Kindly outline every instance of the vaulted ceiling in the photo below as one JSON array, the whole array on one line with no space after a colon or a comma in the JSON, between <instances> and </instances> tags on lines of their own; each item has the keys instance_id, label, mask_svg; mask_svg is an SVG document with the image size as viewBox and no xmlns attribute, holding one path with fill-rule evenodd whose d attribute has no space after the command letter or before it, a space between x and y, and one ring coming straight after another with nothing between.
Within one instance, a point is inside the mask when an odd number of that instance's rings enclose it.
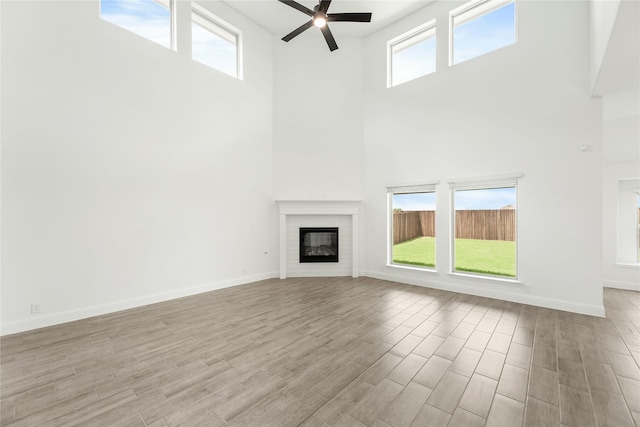
<instances>
[{"instance_id":1,"label":"vaulted ceiling","mask_svg":"<svg viewBox=\"0 0 640 427\"><path fill-rule=\"evenodd\" d=\"M336 37L364 37L415 11L424 7L434 0L333 0L330 6L329 13L358 12L372 12L372 23L360 23L338 22L331 23L331 30ZM267 30L276 35L284 36L310 19L306 15L276 0L226 0L225 3ZM318 0L298 0L299 3L311 9L318 4Z\"/></svg>"}]
</instances>

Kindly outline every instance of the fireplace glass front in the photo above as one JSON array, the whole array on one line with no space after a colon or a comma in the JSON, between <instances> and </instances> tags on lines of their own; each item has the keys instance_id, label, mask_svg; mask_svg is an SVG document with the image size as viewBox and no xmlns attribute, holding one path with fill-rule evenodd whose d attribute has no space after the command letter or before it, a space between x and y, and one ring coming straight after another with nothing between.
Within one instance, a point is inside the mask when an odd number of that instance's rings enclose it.
<instances>
[{"instance_id":1,"label":"fireplace glass front","mask_svg":"<svg viewBox=\"0 0 640 427\"><path fill-rule=\"evenodd\" d=\"M338 262L338 227L322 227L320 228L300 228L299 241L299 263L328 262Z\"/></svg>"}]
</instances>

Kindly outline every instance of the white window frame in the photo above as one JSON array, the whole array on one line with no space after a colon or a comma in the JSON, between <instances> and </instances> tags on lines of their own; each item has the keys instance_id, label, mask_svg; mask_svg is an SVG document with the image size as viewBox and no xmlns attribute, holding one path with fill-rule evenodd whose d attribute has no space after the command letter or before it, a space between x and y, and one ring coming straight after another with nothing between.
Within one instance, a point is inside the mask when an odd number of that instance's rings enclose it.
<instances>
[{"instance_id":1,"label":"white window frame","mask_svg":"<svg viewBox=\"0 0 640 427\"><path fill-rule=\"evenodd\" d=\"M387 42L387 89L398 85L393 85L393 54L413 46L426 40L432 37L436 38L436 20L434 19L422 25L400 35L392 39Z\"/></svg>"},{"instance_id":2,"label":"white window frame","mask_svg":"<svg viewBox=\"0 0 640 427\"><path fill-rule=\"evenodd\" d=\"M404 264L397 264L393 262L393 232L394 228L393 219L393 195L398 194L429 193L433 193L437 196L436 186L440 181L430 181L422 183L405 185L387 186L388 225L387 242L387 266L399 267L429 271L436 271L438 264L434 267L423 266ZM436 207L436 217L437 215L437 205Z\"/></svg>"},{"instance_id":3,"label":"white window frame","mask_svg":"<svg viewBox=\"0 0 640 427\"><path fill-rule=\"evenodd\" d=\"M515 283L519 283L519 265L518 248L519 245L518 232L519 223L518 218L518 199L519 195L518 186L518 179L524 176L520 173L513 174L473 178L468 178L448 180L450 194L450 274L483 278L488 278ZM455 191L507 188L512 188L513 186L516 190L515 223L515 229L516 273L515 277L463 271L455 270L456 209L455 204Z\"/></svg>"},{"instance_id":4,"label":"white window frame","mask_svg":"<svg viewBox=\"0 0 640 427\"><path fill-rule=\"evenodd\" d=\"M638 224L638 205L640 197L640 187L637 187L640 182L640 178L623 178L618 180L617 189L616 240L616 265L624 267L640 268L640 250L639 246L640 242L640 224Z\"/></svg>"},{"instance_id":5,"label":"white window frame","mask_svg":"<svg viewBox=\"0 0 640 427\"><path fill-rule=\"evenodd\" d=\"M170 17L170 49L177 52L177 37L176 14L176 0L152 0L155 2L169 9Z\"/></svg>"},{"instance_id":6,"label":"white window frame","mask_svg":"<svg viewBox=\"0 0 640 427\"><path fill-rule=\"evenodd\" d=\"M231 24L216 16L206 9L195 2L191 2L191 22L196 24L216 35L234 44L236 51L236 76L230 76L236 78L243 81L243 40L242 31ZM214 69L214 67L209 67Z\"/></svg>"},{"instance_id":7,"label":"white window frame","mask_svg":"<svg viewBox=\"0 0 640 427\"><path fill-rule=\"evenodd\" d=\"M514 43L518 42L518 25L517 0L473 0L449 11L449 66L457 65L454 62L454 37L455 27L464 24L509 4L514 2L515 12L514 20L515 32L515 38ZM462 17L459 21L454 24L455 19Z\"/></svg>"}]
</instances>

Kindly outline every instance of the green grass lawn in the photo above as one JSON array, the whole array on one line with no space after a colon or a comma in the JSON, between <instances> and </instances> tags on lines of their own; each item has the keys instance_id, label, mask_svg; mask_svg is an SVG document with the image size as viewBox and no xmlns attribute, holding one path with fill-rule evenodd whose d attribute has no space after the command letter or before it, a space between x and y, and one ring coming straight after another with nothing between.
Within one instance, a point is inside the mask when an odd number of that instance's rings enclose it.
<instances>
[{"instance_id":1,"label":"green grass lawn","mask_svg":"<svg viewBox=\"0 0 640 427\"><path fill-rule=\"evenodd\" d=\"M393 263L432 267L435 267L435 238L431 237L421 237L393 245Z\"/></svg>"},{"instance_id":2,"label":"green grass lawn","mask_svg":"<svg viewBox=\"0 0 640 427\"><path fill-rule=\"evenodd\" d=\"M468 239L456 239L456 261L455 270L512 277L516 277L516 249L515 242L511 241L482 240ZM435 266L435 237L422 237L394 245L393 250L393 263L433 267Z\"/></svg>"}]
</instances>

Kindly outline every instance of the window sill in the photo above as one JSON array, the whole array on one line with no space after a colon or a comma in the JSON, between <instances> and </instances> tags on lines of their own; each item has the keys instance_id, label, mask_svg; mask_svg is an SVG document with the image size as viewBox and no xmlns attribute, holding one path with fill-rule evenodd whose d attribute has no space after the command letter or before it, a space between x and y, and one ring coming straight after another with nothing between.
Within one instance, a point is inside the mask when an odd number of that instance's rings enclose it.
<instances>
[{"instance_id":1,"label":"window sill","mask_svg":"<svg viewBox=\"0 0 640 427\"><path fill-rule=\"evenodd\" d=\"M397 264L386 264L384 268L388 268L402 270L419 272L436 273L438 273L437 272L436 268L405 265Z\"/></svg>"},{"instance_id":2,"label":"window sill","mask_svg":"<svg viewBox=\"0 0 640 427\"><path fill-rule=\"evenodd\" d=\"M505 278L494 276L475 274L471 274L456 272L450 272L448 276L485 280L499 283L504 284L523 285L523 282L517 279Z\"/></svg>"},{"instance_id":3,"label":"window sill","mask_svg":"<svg viewBox=\"0 0 640 427\"><path fill-rule=\"evenodd\" d=\"M617 262L615 265L616 267L632 269L640 269L640 263L631 263Z\"/></svg>"}]
</instances>

